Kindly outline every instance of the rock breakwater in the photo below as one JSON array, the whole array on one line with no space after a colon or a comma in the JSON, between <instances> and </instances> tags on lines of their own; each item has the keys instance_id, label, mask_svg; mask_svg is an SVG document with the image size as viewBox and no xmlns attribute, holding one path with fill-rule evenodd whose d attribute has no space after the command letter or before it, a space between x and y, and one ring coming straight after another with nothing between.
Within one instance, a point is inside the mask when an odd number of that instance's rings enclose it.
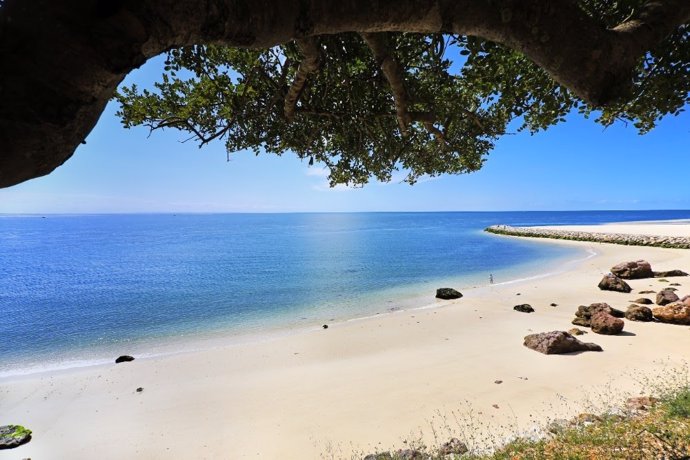
<instances>
[{"instance_id":1,"label":"rock breakwater","mask_svg":"<svg viewBox=\"0 0 690 460\"><path fill-rule=\"evenodd\" d=\"M606 233L560 230L546 229L535 227L514 227L506 225L493 225L484 230L490 233L503 235L544 238L607 243L624 245L647 246L670 248L690 249L690 237L642 235L611 233Z\"/></svg>"}]
</instances>

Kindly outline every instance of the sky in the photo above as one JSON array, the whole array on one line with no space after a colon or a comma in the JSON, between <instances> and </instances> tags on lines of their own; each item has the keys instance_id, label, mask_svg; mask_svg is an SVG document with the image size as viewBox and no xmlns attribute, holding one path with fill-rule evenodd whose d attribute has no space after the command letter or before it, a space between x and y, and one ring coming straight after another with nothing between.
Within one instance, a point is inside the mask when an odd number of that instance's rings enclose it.
<instances>
[{"instance_id":1,"label":"sky","mask_svg":"<svg viewBox=\"0 0 690 460\"><path fill-rule=\"evenodd\" d=\"M413 186L401 182L405 174L394 176L392 183L371 183L363 188L328 187L326 172L318 165L310 166L290 153L280 156L240 152L232 154L228 163L223 142L216 142L199 149L193 142L183 143L185 134L171 130L149 134L148 128L124 129L115 114L118 106L111 101L86 141L66 163L50 174L0 191L0 213L71 213L257 212L449 211L584 210L690 209L690 113L664 119L655 130L644 136L638 135L634 127L621 124L607 128L572 113L564 123L537 134L522 133L500 139L480 172L462 175L448 175L420 181ZM130 74L123 84L146 87L162 75L163 59L159 56Z\"/></svg>"}]
</instances>

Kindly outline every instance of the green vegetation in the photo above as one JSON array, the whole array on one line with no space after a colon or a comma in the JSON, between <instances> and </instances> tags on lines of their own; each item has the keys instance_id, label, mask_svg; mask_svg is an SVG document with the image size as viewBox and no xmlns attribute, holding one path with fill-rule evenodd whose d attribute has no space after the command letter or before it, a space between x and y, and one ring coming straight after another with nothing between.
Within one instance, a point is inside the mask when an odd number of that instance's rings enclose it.
<instances>
[{"instance_id":1,"label":"green vegetation","mask_svg":"<svg viewBox=\"0 0 690 460\"><path fill-rule=\"evenodd\" d=\"M32 433L32 431L20 425L12 425L14 431L11 435L11 437L16 438L22 438L26 436L30 436Z\"/></svg>"},{"instance_id":2,"label":"green vegetation","mask_svg":"<svg viewBox=\"0 0 690 460\"><path fill-rule=\"evenodd\" d=\"M564 459L581 460L598 459L683 459L690 455L690 386L664 398L659 405L640 415L602 417L600 421L587 426L577 426L565 429L550 439L535 441L520 439L512 442L493 454L484 456L467 456L468 459L516 460L521 459L549 460Z\"/></svg>"},{"instance_id":3,"label":"green vegetation","mask_svg":"<svg viewBox=\"0 0 690 460\"><path fill-rule=\"evenodd\" d=\"M600 110L589 105L557 83L543 70L519 52L483 39L458 35L398 33L338 34L304 38L263 50L238 49L214 45L177 48L168 51L165 72L153 90L123 87L115 97L120 104L119 114L125 127L143 125L153 130L171 128L185 132L201 146L214 140L224 140L228 153L248 149L278 154L291 151L310 163L321 162L330 169L330 184L363 185L373 177L384 182L390 180L395 169L407 172L407 182L413 183L421 176L478 171L500 137L524 130L534 133L564 121L567 114L576 111L606 126L618 120L632 123L642 134L652 129L663 116L679 114L690 99L690 27L682 25L639 60L630 95ZM579 7L603 26L613 27L629 18L645 4L643 0L608 1L579 0Z\"/></svg>"},{"instance_id":4,"label":"green vegetation","mask_svg":"<svg viewBox=\"0 0 690 460\"><path fill-rule=\"evenodd\" d=\"M442 456L423 446L416 447L419 453L417 457L407 456L402 452L382 453L379 458L394 460L411 459L448 460L452 458L467 460L597 460L601 459L646 460L662 459L671 460L687 460L690 455L690 385L666 393L654 407L644 410L630 412L624 415L616 414L607 414L600 416L585 416L563 425L561 429L552 429L552 434L545 438L539 439L518 438L490 453L468 454L452 456Z\"/></svg>"}]
</instances>

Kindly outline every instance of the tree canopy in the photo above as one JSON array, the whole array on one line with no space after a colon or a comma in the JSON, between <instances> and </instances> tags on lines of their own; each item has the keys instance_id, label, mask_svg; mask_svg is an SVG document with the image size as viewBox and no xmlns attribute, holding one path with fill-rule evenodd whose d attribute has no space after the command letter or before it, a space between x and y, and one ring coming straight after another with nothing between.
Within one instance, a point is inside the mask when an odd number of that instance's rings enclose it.
<instances>
[{"instance_id":1,"label":"tree canopy","mask_svg":"<svg viewBox=\"0 0 690 460\"><path fill-rule=\"evenodd\" d=\"M526 0L364 2L356 0L298 2L275 0L261 3L213 2L182 0L169 4L162 0L148 0L138 3L118 2L79 14L96 14L106 31L79 37L79 45L102 73L70 69L79 75L79 86L52 82L48 92L40 85L37 95L54 97L61 107L33 131L60 130L61 151L52 155L36 145L40 137L26 135L18 142L9 137L7 126L25 129L36 116L36 108L12 113L0 109L0 142L11 147L6 159L0 157L0 186L45 173L72 154L68 147L81 141L126 72L164 49L167 55L164 73L153 90L125 86L115 94L124 126L145 125L153 130L172 128L187 132L189 140L202 146L214 140L223 140L229 153L245 149L280 154L291 151L310 163L321 162L331 170L330 183L363 184L373 177L386 182L397 169L406 171L411 184L421 176L477 171L500 137L524 130L535 133L562 121L574 110L607 126L619 120L632 124L644 134L662 117L679 113L690 99L690 3L685 0L554 0L549 2ZM14 22L2 21L10 38L21 14L31 16L18 0L8 0L0 11L5 20L14 12ZM59 1L46 6L59 24L77 24ZM12 41L5 38L1 52L7 54ZM20 72L11 73L10 83L18 84ZM59 58L40 53L41 60L53 61ZM38 97L25 90L25 100ZM19 101L19 97L5 90L5 94ZM55 93L68 87L67 96Z\"/></svg>"}]
</instances>

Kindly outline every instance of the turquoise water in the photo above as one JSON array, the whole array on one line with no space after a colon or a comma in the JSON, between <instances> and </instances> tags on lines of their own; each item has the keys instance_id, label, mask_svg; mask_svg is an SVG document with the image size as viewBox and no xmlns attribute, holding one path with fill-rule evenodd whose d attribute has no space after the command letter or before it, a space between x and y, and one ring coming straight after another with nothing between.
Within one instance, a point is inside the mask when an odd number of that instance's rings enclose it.
<instances>
[{"instance_id":1,"label":"turquoise water","mask_svg":"<svg viewBox=\"0 0 690 460\"><path fill-rule=\"evenodd\" d=\"M324 322L347 319L432 303L435 288L445 284L460 288L487 283L490 272L500 281L538 272L556 260L581 258L582 250L487 235L481 229L493 224L519 225L593 223L614 221L688 219L689 211L647 211L643 212L401 213L169 215L1 216L0 225L0 375L18 373L37 366L68 366L111 359L114 355L145 350L152 353L165 343L188 338L233 336L279 328L317 327Z\"/></svg>"}]
</instances>

